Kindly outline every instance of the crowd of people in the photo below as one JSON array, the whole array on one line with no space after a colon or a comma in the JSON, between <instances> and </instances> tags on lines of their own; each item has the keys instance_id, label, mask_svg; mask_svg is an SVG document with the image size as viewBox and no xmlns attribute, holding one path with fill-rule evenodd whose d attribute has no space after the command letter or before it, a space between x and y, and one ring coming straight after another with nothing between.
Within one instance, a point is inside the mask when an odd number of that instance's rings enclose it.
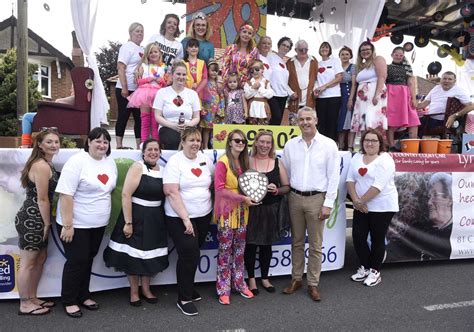
<instances>
[{"instance_id":1,"label":"crowd of people","mask_svg":"<svg viewBox=\"0 0 474 332\"><path fill-rule=\"evenodd\" d=\"M168 268L168 235L173 239L178 256L176 268L177 288L177 307L186 315L198 315L195 302L202 299L193 285L201 250L212 219L217 223L218 246L216 288L219 304L230 305L232 289L248 300L260 294L254 274L257 249L259 253L262 288L272 294L276 290L268 278L273 242L279 239L283 225L280 212L287 205L292 241L292 277L283 293L289 295L301 289L305 265L305 240L308 235L307 292L312 301L321 301L320 280L324 224L335 205L340 178L338 149L353 150L354 134L361 133L361 151L352 158L346 181L348 192L354 204L353 239L360 266L351 279L372 287L380 283L387 228L398 207L398 194L394 183L395 165L381 133L388 129L389 144L393 147L393 133L397 128L408 127L410 135L415 135L419 123L415 108L437 103L442 93L431 93L421 105L415 102L414 77L400 47L393 50L393 63L388 66L382 57L376 55L373 43L363 42L359 48L356 65L351 63L352 50L345 46L339 53L340 59L332 56L332 46L326 42L319 47L320 61L308 54L308 43L300 39L295 46L297 55L285 62L284 58L293 45L291 38L283 37L278 42L278 53L271 53L272 39L265 36L255 45L253 27L246 23L240 28L236 41L226 49L222 66L213 59L214 47L209 41L211 26L206 16L201 13L194 15L189 35L179 43L179 16L167 14L158 33L143 50L143 25L135 23L130 26L130 39L120 50L118 61L119 79L116 90L119 110L116 132L118 148L123 148L123 135L130 113L135 117L135 135L143 157L129 168L122 191L122 209L104 254L105 265L126 273L130 284L130 305L138 307L143 302L156 303L158 297L150 290L150 278ZM36 298L36 293L46 255L46 250L54 191L59 194L56 225L66 256L62 277L61 300L67 316L78 318L83 315L81 309L98 310L100 305L90 297L89 286L93 259L97 255L111 212L111 194L117 183L117 168L111 157L111 138L107 130L95 127L89 134L84 149L66 161L59 178L51 161L59 149L59 133L47 127L36 136L31 155L22 173L22 185L27 189L27 197L16 218L21 256L19 273L20 315L41 315L49 313L54 303ZM237 128L228 134L224 152L215 165L202 151L208 144L214 123L280 124L288 98L291 124L299 125L302 134L286 142L281 160L276 158L274 137L270 131L259 131L249 155L247 137ZM268 183L266 196L260 203L240 191L238 178L251 169L267 176ZM447 92L454 88L455 75L448 72L443 75L441 89ZM159 164L161 149L178 150L163 169ZM366 240L370 233L370 248Z\"/></svg>"}]
</instances>

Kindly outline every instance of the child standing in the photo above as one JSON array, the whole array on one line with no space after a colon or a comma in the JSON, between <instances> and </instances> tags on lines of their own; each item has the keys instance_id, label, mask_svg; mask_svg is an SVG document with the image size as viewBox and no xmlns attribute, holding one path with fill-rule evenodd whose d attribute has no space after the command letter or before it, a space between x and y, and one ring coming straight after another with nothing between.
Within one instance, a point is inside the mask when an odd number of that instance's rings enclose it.
<instances>
[{"instance_id":1,"label":"child standing","mask_svg":"<svg viewBox=\"0 0 474 332\"><path fill-rule=\"evenodd\" d=\"M200 125L202 129L203 147L207 149L214 122L215 124L220 124L224 123L225 111L225 101L222 84L218 82L219 74L219 67L217 62L211 59L208 65L208 78L207 87L203 93L201 117Z\"/></svg>"},{"instance_id":2,"label":"child standing","mask_svg":"<svg viewBox=\"0 0 474 332\"><path fill-rule=\"evenodd\" d=\"M247 105L246 101L244 97L244 90L240 86L240 81L237 73L233 72L228 75L227 82L227 86L225 92L225 124L244 124L248 116L248 112Z\"/></svg>"},{"instance_id":3,"label":"child standing","mask_svg":"<svg viewBox=\"0 0 474 332\"><path fill-rule=\"evenodd\" d=\"M156 93L161 87L167 86L167 67L162 61L162 54L159 48L156 44L153 43L148 45L145 49L141 64L138 69L138 88L128 98L129 102L127 107L132 108L136 107L140 108L141 116L141 142L146 141L150 135L150 127L151 129L151 136L155 139L159 140L158 133L158 125L155 119L153 111L151 112Z\"/></svg>"},{"instance_id":4,"label":"child standing","mask_svg":"<svg viewBox=\"0 0 474 332\"><path fill-rule=\"evenodd\" d=\"M187 41L186 47L186 51L184 60L187 68L187 72L186 87L195 90L198 94L198 95L202 100L204 88L207 86L208 75L207 68L204 60L198 59L199 47L199 40L192 38Z\"/></svg>"},{"instance_id":5,"label":"child standing","mask_svg":"<svg viewBox=\"0 0 474 332\"><path fill-rule=\"evenodd\" d=\"M263 63L259 60L255 60L251 62L249 73L250 71L251 78L244 86L245 97L249 102L249 124L257 124L261 125L266 124L270 121L271 115L268 99L273 97L274 93L270 85L270 82L263 77L263 72L264 68Z\"/></svg>"}]
</instances>

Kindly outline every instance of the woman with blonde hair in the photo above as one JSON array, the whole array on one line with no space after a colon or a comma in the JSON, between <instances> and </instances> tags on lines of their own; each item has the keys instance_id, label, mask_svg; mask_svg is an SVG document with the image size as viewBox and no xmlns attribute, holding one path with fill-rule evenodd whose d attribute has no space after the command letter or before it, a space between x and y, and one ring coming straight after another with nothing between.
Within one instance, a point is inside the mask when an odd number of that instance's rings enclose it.
<instances>
[{"instance_id":1,"label":"woman with blonde hair","mask_svg":"<svg viewBox=\"0 0 474 332\"><path fill-rule=\"evenodd\" d=\"M254 41L255 31L254 27L247 22L240 27L238 36L236 37L235 42L226 48L224 55L223 77L225 81L228 75L233 72L237 72L239 76L241 86L242 88L249 78L249 73L250 63L254 60L258 59L258 50Z\"/></svg>"},{"instance_id":2,"label":"woman with blonde hair","mask_svg":"<svg viewBox=\"0 0 474 332\"><path fill-rule=\"evenodd\" d=\"M192 20L189 26L187 37L186 37L181 41L183 49L186 50L188 41L193 38L199 40L199 49L198 58L208 63L210 59L214 58L215 53L215 49L213 43L209 41L212 34L212 27L209 21L207 16L202 12L198 12L193 15Z\"/></svg>"}]
</instances>

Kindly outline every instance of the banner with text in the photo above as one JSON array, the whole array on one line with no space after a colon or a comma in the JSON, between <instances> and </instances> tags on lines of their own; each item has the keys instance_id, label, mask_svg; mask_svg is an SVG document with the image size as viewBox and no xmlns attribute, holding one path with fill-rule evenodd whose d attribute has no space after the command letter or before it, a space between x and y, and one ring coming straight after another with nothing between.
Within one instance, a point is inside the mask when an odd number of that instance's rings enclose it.
<instances>
[{"instance_id":1,"label":"banner with text","mask_svg":"<svg viewBox=\"0 0 474 332\"><path fill-rule=\"evenodd\" d=\"M474 155L448 154L415 154L393 153L397 172L395 180L399 196L400 211L393 217L387 236L388 241L386 262L413 261L474 258Z\"/></svg>"},{"instance_id":2,"label":"banner with text","mask_svg":"<svg viewBox=\"0 0 474 332\"><path fill-rule=\"evenodd\" d=\"M16 284L19 260L18 238L14 223L15 216L24 200L24 189L20 187L20 173L31 152L29 149L0 149L0 200L1 204L0 227L0 299L11 298L18 298L18 291ZM120 197L122 184L129 166L141 157L141 151L113 150L111 156L116 162L119 173L119 179L117 187L112 196L112 211L111 220L101 245L99 252L94 261L90 289L95 291L125 287L129 285L125 275L106 267L102 258L102 253L107 244L121 207ZM339 196L330 218L326 222L324 237L322 258L323 262L323 270L342 269L344 261L346 229L345 199L346 195L345 180L350 159L350 154L346 152L341 152ZM52 232L49 239L48 254L38 291L38 296L60 296L62 270L65 261L63 248L55 228L52 226ZM207 236L206 241L201 251L201 256L196 277L196 281L200 282L216 280L216 261L218 244L216 234L216 227L214 224ZM281 241L273 245L273 256L271 262L270 275L280 275L291 274L291 234L288 230ZM170 238L169 242L170 260L170 266L152 279L152 284L171 284L176 282L176 264L177 258L173 243ZM56 168L59 172L68 158L80 150L74 149L60 151L53 161ZM223 150L208 150L204 152L215 162ZM175 151L163 151L160 163L164 167L168 159Z\"/></svg>"}]
</instances>

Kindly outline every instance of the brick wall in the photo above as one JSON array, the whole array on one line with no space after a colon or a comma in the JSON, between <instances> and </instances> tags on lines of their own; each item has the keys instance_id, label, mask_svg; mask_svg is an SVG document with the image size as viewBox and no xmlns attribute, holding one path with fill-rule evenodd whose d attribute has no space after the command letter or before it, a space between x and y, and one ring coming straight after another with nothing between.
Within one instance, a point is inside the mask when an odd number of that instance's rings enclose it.
<instances>
[{"instance_id":1,"label":"brick wall","mask_svg":"<svg viewBox=\"0 0 474 332\"><path fill-rule=\"evenodd\" d=\"M70 95L70 90L72 83L71 77L70 70L65 63L60 62L61 72L61 79L58 78L56 62L54 60L51 64L51 97L53 101L57 99L66 97Z\"/></svg>"}]
</instances>

